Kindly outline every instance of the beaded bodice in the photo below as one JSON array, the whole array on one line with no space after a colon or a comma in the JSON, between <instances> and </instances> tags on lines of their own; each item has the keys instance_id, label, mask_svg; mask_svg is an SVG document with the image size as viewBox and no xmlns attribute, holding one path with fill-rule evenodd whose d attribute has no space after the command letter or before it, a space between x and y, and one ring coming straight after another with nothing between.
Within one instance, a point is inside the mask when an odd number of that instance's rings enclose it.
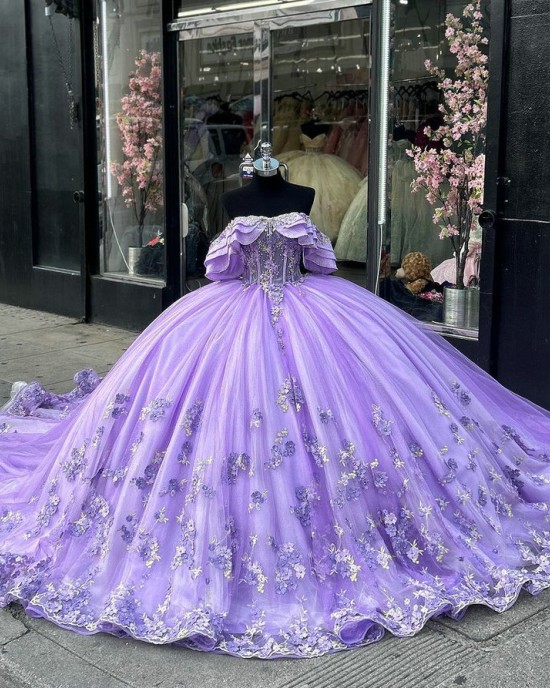
<instances>
[{"instance_id":1,"label":"beaded bodice","mask_svg":"<svg viewBox=\"0 0 550 688\"><path fill-rule=\"evenodd\" d=\"M323 274L331 273L337 268L330 240L317 229L308 215L300 212L289 212L272 217L252 215L235 217L212 244L205 262L207 277L214 280L240 279L246 289L258 286L264 291L270 302L272 324L276 327L280 349L284 349L283 331L279 323L282 314L285 285L299 285L305 278L301 271L301 261L307 271Z\"/></svg>"},{"instance_id":2,"label":"beaded bodice","mask_svg":"<svg viewBox=\"0 0 550 688\"><path fill-rule=\"evenodd\" d=\"M303 277L300 268L300 261L302 253L302 248L297 238L288 238L277 231L277 225L282 217L277 218L261 218L261 222L265 224L262 232L251 244L242 246L245 265L243 280L246 284L260 284L265 288L275 285L300 282Z\"/></svg>"},{"instance_id":3,"label":"beaded bodice","mask_svg":"<svg viewBox=\"0 0 550 688\"><path fill-rule=\"evenodd\" d=\"M212 243L205 261L207 277L213 280L223 280L240 278L244 285L258 284L265 290L288 284L295 284L301 282L304 276L300 268L302 260L305 269L309 272L328 274L336 269L335 257L330 241L311 221L309 216L300 212L289 212L272 217L253 215L235 217Z\"/></svg>"}]
</instances>

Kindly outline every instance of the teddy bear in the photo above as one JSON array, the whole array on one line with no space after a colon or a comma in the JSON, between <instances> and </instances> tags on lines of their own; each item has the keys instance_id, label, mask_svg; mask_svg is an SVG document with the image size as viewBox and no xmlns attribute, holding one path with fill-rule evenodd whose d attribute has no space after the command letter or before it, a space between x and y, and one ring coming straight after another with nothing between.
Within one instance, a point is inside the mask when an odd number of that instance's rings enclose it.
<instances>
[{"instance_id":1,"label":"teddy bear","mask_svg":"<svg viewBox=\"0 0 550 688\"><path fill-rule=\"evenodd\" d=\"M429 258L424 254L420 252L410 252L403 258L401 266L396 273L396 277L404 282L404 286L413 294L417 295L426 290L435 286L431 274L431 263Z\"/></svg>"}]
</instances>

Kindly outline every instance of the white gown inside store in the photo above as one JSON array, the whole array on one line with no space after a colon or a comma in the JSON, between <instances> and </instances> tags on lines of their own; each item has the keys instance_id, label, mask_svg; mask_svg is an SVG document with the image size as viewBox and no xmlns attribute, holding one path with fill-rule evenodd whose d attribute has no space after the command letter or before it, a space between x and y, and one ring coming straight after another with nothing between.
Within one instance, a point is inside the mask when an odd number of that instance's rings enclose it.
<instances>
[{"instance_id":1,"label":"white gown inside store","mask_svg":"<svg viewBox=\"0 0 550 688\"><path fill-rule=\"evenodd\" d=\"M330 238L333 243L336 241L343 218L357 193L361 182L361 176L349 163L335 155L323 153L327 137L323 134L310 138L302 133L300 138L305 151L292 151L279 155L278 159L289 166L289 181L296 184L312 187L316 190L315 201L310 215L312 220L321 231Z\"/></svg>"},{"instance_id":2,"label":"white gown inside store","mask_svg":"<svg viewBox=\"0 0 550 688\"><path fill-rule=\"evenodd\" d=\"M361 183L358 191L354 199L348 209L342 221L337 241L334 249L337 260L358 262L365 263L367 252L367 207L368 179L366 176Z\"/></svg>"}]
</instances>

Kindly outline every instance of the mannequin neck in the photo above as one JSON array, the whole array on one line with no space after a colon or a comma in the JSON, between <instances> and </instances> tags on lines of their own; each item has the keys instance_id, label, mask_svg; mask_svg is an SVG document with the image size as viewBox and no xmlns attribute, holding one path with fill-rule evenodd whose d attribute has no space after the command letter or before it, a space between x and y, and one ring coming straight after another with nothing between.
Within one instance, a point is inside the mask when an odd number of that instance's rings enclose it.
<instances>
[{"instance_id":1,"label":"mannequin neck","mask_svg":"<svg viewBox=\"0 0 550 688\"><path fill-rule=\"evenodd\" d=\"M254 175L249 186L261 192L265 191L272 192L275 190L280 188L285 185L285 181L278 170L275 175L266 177L256 173Z\"/></svg>"},{"instance_id":2,"label":"mannequin neck","mask_svg":"<svg viewBox=\"0 0 550 688\"><path fill-rule=\"evenodd\" d=\"M243 215L253 215L273 217L285 213L296 212L309 213L313 204L315 193L314 189L286 182L278 170L276 176L266 177L256 174L247 186L226 193L223 197L224 206L230 219Z\"/></svg>"}]
</instances>

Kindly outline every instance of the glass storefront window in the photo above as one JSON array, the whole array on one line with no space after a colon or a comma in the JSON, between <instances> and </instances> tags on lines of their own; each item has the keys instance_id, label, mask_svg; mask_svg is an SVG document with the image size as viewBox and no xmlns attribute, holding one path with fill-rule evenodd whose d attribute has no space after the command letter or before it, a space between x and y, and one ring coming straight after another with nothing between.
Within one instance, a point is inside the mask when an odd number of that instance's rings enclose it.
<instances>
[{"instance_id":1,"label":"glass storefront window","mask_svg":"<svg viewBox=\"0 0 550 688\"><path fill-rule=\"evenodd\" d=\"M100 211L101 227L100 263L102 273L126 279L164 281L165 265L163 197L162 82L161 40L162 36L160 0L137 0L132 3L123 3L118 0L97 0L96 59L98 98L98 119Z\"/></svg>"},{"instance_id":2,"label":"glass storefront window","mask_svg":"<svg viewBox=\"0 0 550 688\"><path fill-rule=\"evenodd\" d=\"M446 77L455 79L456 56L450 51L445 32L445 17L450 13L460 18L467 2L454 0L437 3L430 0L407 2L392 0L391 7L389 98L389 144L387 156L387 214L382 246L380 294L417 318L443 329L454 328L460 335L475 336L478 325L479 299L479 268L481 257L481 229L474 229L470 235L465 286L474 288L467 294L471 305L469 315L455 321L445 319L443 306L444 286L456 283L456 264L453 243L449 238L440 238L440 229L434 215L440 203L430 204L425 188L414 191L411 187L418 175L411 153L414 147L418 150L442 150L444 143L431 140L429 132L437 130L444 122L439 107L442 101L438 77L430 73L425 64L426 59L443 71ZM489 2L482 4L482 12L487 17Z\"/></svg>"},{"instance_id":3,"label":"glass storefront window","mask_svg":"<svg viewBox=\"0 0 550 688\"><path fill-rule=\"evenodd\" d=\"M196 17L214 15L221 11L234 11L252 9L261 9L265 8L270 9L277 6L292 5L293 0L178 0L178 17ZM313 5L316 0L298 0L298 5L302 7L309 4Z\"/></svg>"},{"instance_id":4,"label":"glass storefront window","mask_svg":"<svg viewBox=\"0 0 550 688\"><path fill-rule=\"evenodd\" d=\"M182 76L180 109L181 155L183 190L187 216L186 243L186 273L187 281L204 276L204 262L210 241L223 228L224 220L221 195L239 186L239 167L244 153L253 137L253 90L254 42L252 32L186 40L181 43Z\"/></svg>"},{"instance_id":5,"label":"glass storefront window","mask_svg":"<svg viewBox=\"0 0 550 688\"><path fill-rule=\"evenodd\" d=\"M316 194L311 216L314 222L333 242L340 275L363 285L367 247L367 176L369 129L368 109L370 78L370 17L318 24L274 31L272 37L272 142L276 157L289 166L289 181L315 188Z\"/></svg>"},{"instance_id":6,"label":"glass storefront window","mask_svg":"<svg viewBox=\"0 0 550 688\"><path fill-rule=\"evenodd\" d=\"M199 286L204 275L203 263L210 241L223 227L226 221L221 200L223 193L240 186L239 166L245 152L252 153L259 139L271 141L275 158L288 166L289 181L316 188L316 200L311 214L314 221L332 240L339 262L339 274L364 285L367 238L367 212L368 114L371 61L370 6L364 5L347 13L357 18L334 21L314 12L301 14L291 26L287 19L266 18L243 33L232 33L232 24L219 24L182 32L180 47L180 120L182 174L186 221L186 269L188 288Z\"/></svg>"}]
</instances>

